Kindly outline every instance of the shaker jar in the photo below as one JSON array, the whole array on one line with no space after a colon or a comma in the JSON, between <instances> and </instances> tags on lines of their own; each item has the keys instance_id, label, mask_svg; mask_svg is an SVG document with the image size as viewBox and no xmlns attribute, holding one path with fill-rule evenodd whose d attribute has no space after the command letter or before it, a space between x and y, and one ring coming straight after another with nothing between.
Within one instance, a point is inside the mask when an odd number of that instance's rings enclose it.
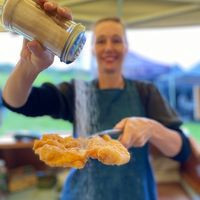
<instances>
[{"instance_id":1,"label":"shaker jar","mask_svg":"<svg viewBox=\"0 0 200 200\"><path fill-rule=\"evenodd\" d=\"M79 23L77 24L70 20L63 20L59 19L54 16L49 15L33 0L5 0L2 9L2 23L5 29L12 32L15 32L24 36L26 39L31 40L35 39L39 41L39 42L53 53L59 57L62 62L69 63L73 62L77 57L82 49L84 45L86 40L84 32L85 32L85 27Z\"/></svg>"}]
</instances>

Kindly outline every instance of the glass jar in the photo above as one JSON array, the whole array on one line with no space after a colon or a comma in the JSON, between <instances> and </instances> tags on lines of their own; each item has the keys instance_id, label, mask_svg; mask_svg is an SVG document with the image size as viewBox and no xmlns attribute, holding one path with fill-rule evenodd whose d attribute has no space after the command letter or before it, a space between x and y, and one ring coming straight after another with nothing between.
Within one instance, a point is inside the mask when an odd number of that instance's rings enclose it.
<instances>
[{"instance_id":1,"label":"glass jar","mask_svg":"<svg viewBox=\"0 0 200 200\"><path fill-rule=\"evenodd\" d=\"M84 32L85 32L85 27L70 20L61 20L54 16L49 15L33 0L5 0L2 9L2 24L6 30L17 33L24 36L26 39L31 40L35 39L37 40L53 53L59 57L62 62L69 63L73 62L77 57L82 49L84 45L86 40Z\"/></svg>"}]
</instances>

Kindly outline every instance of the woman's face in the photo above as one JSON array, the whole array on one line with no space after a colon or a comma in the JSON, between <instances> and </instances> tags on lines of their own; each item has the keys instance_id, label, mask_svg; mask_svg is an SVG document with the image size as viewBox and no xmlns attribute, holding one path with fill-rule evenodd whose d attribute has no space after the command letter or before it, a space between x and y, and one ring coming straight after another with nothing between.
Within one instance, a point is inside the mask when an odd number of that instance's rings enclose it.
<instances>
[{"instance_id":1,"label":"woman's face","mask_svg":"<svg viewBox=\"0 0 200 200\"><path fill-rule=\"evenodd\" d=\"M98 69L100 74L104 73L109 74L113 74L120 73L121 75L121 70L124 57L127 51L127 45L124 30L121 24L113 21L107 21L103 22L99 23L101 24L97 24L94 30L93 51L96 56L98 65Z\"/></svg>"}]
</instances>

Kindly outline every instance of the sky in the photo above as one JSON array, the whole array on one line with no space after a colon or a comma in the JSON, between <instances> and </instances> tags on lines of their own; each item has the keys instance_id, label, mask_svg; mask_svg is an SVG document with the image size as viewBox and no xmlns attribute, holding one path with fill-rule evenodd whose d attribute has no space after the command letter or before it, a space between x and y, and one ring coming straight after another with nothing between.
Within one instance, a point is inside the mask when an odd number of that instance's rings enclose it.
<instances>
[{"instance_id":1,"label":"sky","mask_svg":"<svg viewBox=\"0 0 200 200\"><path fill-rule=\"evenodd\" d=\"M200 26L195 26L197 27L183 28L184 27L178 28L146 29L136 30L128 30L127 33L129 45L129 49L136 52L145 57L162 63L173 64L177 64L182 66L186 70L190 68L200 60ZM7 32L2 32L4 33L0 33L0 62L10 62L11 64L15 64L19 57L21 46L22 40L21 36L11 34ZM91 56L88 52L91 48L91 33L86 33L87 41L83 51L81 53L81 62L84 68L88 70ZM76 60L73 64L66 66L66 64L60 62L57 57L53 65L60 69L70 68L76 65Z\"/></svg>"},{"instance_id":2,"label":"sky","mask_svg":"<svg viewBox=\"0 0 200 200\"><path fill-rule=\"evenodd\" d=\"M183 68L187 69L192 67L195 64L200 61L200 26L196 27L184 28L159 29L131 31L128 34L130 48L141 54L146 56L148 58L154 59L161 62L173 64L174 63L180 64Z\"/></svg>"}]
</instances>

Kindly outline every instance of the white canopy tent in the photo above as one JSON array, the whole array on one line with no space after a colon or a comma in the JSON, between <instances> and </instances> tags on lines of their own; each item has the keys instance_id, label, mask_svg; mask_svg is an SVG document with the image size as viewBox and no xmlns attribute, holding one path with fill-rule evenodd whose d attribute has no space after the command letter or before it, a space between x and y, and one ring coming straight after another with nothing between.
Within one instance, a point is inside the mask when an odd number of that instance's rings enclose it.
<instances>
[{"instance_id":1,"label":"white canopy tent","mask_svg":"<svg viewBox=\"0 0 200 200\"><path fill-rule=\"evenodd\" d=\"M74 21L81 22L89 28L92 23L99 19L103 17L116 16L121 17L127 26L133 28L155 28L162 27L185 26L200 25L200 0L53 0L60 4L60 5L69 7L72 10L73 14ZM5 0L0 0L0 9L3 2ZM2 26L0 29L2 32Z\"/></svg>"}]
</instances>

